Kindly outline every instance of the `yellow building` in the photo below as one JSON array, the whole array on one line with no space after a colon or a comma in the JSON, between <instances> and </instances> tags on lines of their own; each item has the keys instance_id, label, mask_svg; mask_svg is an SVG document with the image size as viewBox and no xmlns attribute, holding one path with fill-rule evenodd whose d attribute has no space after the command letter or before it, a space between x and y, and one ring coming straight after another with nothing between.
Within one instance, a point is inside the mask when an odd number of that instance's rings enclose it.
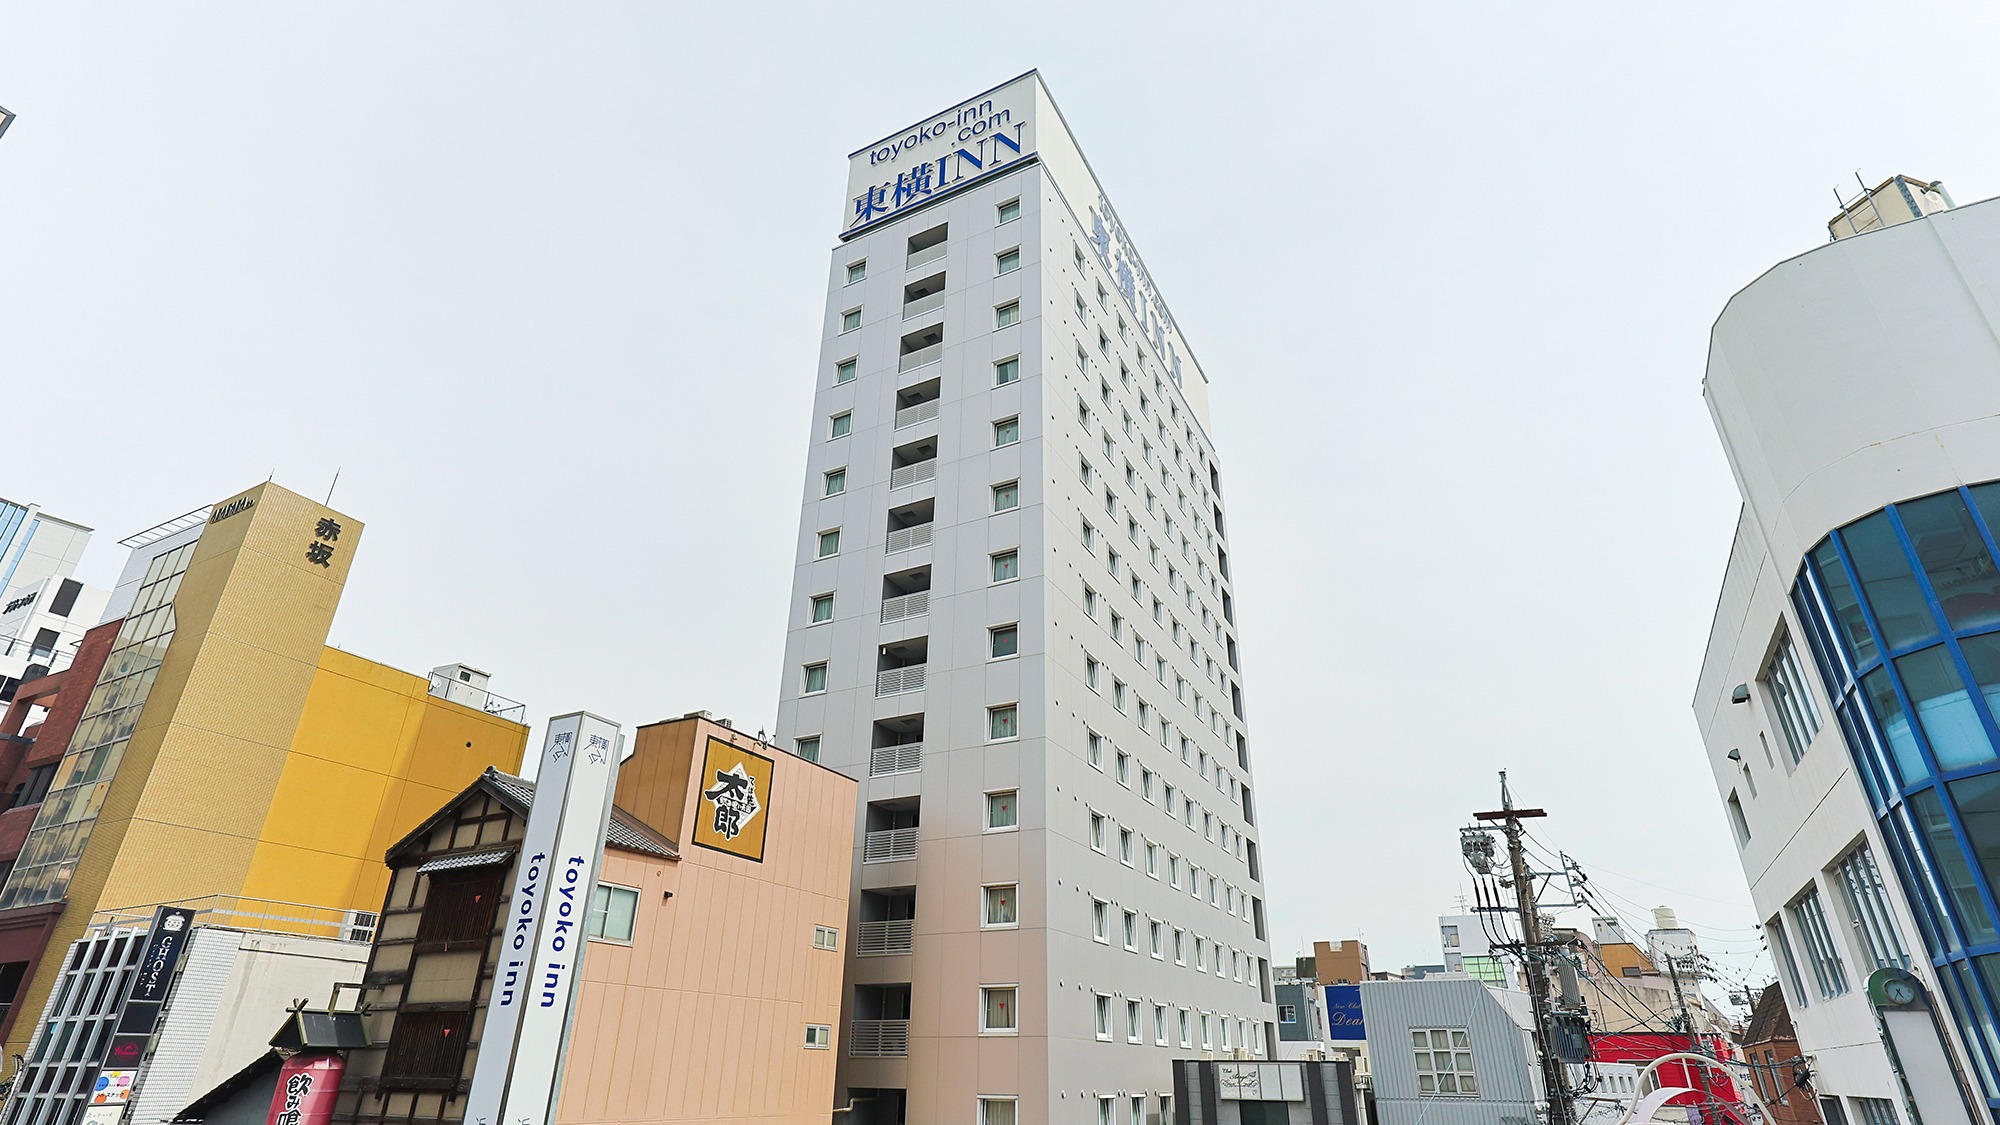
<instances>
[{"instance_id":1,"label":"yellow building","mask_svg":"<svg viewBox=\"0 0 2000 1125\"><path fill-rule=\"evenodd\" d=\"M19 1010L37 1011L60 970L61 955L98 910L201 900L211 911L284 913L287 908L246 905L236 899L300 905L297 915L371 926L387 886L379 856L489 766L518 770L528 730L520 722L431 694L433 682L325 646L362 527L358 520L267 482L125 543L134 551L110 608L123 619L74 725L44 724L68 740L0 896L0 978L24 981L7 1015L7 1053L23 1053L34 1026ZM28 760L48 759L53 748L37 745Z\"/></svg>"}]
</instances>

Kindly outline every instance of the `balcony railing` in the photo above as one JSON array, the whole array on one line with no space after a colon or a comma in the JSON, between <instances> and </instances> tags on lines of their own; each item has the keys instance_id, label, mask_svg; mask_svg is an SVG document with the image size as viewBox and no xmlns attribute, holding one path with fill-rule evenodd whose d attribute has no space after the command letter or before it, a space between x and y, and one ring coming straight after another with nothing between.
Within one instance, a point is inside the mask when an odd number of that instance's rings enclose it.
<instances>
[{"instance_id":1,"label":"balcony railing","mask_svg":"<svg viewBox=\"0 0 2000 1125\"><path fill-rule=\"evenodd\" d=\"M908 1056L909 1020L856 1020L852 1021L849 1039L849 1056L856 1058L901 1058Z\"/></svg>"},{"instance_id":2,"label":"balcony railing","mask_svg":"<svg viewBox=\"0 0 2000 1125\"><path fill-rule=\"evenodd\" d=\"M894 553L929 545L933 540L934 522L925 523L889 531L887 542L887 553Z\"/></svg>"},{"instance_id":3,"label":"balcony railing","mask_svg":"<svg viewBox=\"0 0 2000 1125\"><path fill-rule=\"evenodd\" d=\"M930 592L926 590L883 599L880 619L883 624L928 615Z\"/></svg>"},{"instance_id":4,"label":"balcony railing","mask_svg":"<svg viewBox=\"0 0 2000 1125\"><path fill-rule=\"evenodd\" d=\"M918 845L918 827L904 828L866 832L864 839L864 862L882 862L912 859L916 857Z\"/></svg>"},{"instance_id":5,"label":"balcony railing","mask_svg":"<svg viewBox=\"0 0 2000 1125\"><path fill-rule=\"evenodd\" d=\"M943 344L937 343L901 355L899 359L899 372L906 372L941 359Z\"/></svg>"},{"instance_id":6,"label":"balcony railing","mask_svg":"<svg viewBox=\"0 0 2000 1125\"><path fill-rule=\"evenodd\" d=\"M863 956L904 955L913 953L914 919L881 920L860 922L855 952Z\"/></svg>"},{"instance_id":7,"label":"balcony railing","mask_svg":"<svg viewBox=\"0 0 2000 1125\"><path fill-rule=\"evenodd\" d=\"M899 429L936 418L938 414L941 399L934 399L897 410L894 417L894 427Z\"/></svg>"},{"instance_id":8,"label":"balcony railing","mask_svg":"<svg viewBox=\"0 0 2000 1125\"><path fill-rule=\"evenodd\" d=\"M894 489L932 480L936 477L937 458L933 457L927 460L893 468L890 475L890 487Z\"/></svg>"},{"instance_id":9,"label":"balcony railing","mask_svg":"<svg viewBox=\"0 0 2000 1125\"><path fill-rule=\"evenodd\" d=\"M923 748L921 742L896 745L877 747L871 749L870 776L886 776L920 771Z\"/></svg>"},{"instance_id":10,"label":"balcony railing","mask_svg":"<svg viewBox=\"0 0 2000 1125\"><path fill-rule=\"evenodd\" d=\"M484 712L515 723L526 723L527 715L525 705L484 689L458 680L438 672L431 672L429 676L428 694Z\"/></svg>"},{"instance_id":11,"label":"balcony railing","mask_svg":"<svg viewBox=\"0 0 2000 1125\"><path fill-rule=\"evenodd\" d=\"M915 269L942 260L947 254L947 245L944 241L911 253L907 257L906 268Z\"/></svg>"},{"instance_id":12,"label":"balcony railing","mask_svg":"<svg viewBox=\"0 0 2000 1125\"><path fill-rule=\"evenodd\" d=\"M946 294L941 291L937 293L907 301L903 307L902 319L907 320L913 319L943 307Z\"/></svg>"},{"instance_id":13,"label":"balcony railing","mask_svg":"<svg viewBox=\"0 0 2000 1125\"><path fill-rule=\"evenodd\" d=\"M915 664L878 672L876 695L885 696L918 691L925 687L927 664Z\"/></svg>"}]
</instances>

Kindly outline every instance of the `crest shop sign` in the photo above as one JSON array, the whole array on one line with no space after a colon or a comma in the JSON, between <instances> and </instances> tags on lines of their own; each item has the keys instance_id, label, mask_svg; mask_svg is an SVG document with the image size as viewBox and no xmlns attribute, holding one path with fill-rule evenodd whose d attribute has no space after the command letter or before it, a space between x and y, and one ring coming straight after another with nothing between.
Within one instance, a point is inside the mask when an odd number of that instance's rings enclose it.
<instances>
[{"instance_id":1,"label":"crest shop sign","mask_svg":"<svg viewBox=\"0 0 2000 1125\"><path fill-rule=\"evenodd\" d=\"M712 737L708 740L702 770L697 779L701 787L692 840L700 846L759 862L763 862L771 806L774 765L772 759Z\"/></svg>"}]
</instances>

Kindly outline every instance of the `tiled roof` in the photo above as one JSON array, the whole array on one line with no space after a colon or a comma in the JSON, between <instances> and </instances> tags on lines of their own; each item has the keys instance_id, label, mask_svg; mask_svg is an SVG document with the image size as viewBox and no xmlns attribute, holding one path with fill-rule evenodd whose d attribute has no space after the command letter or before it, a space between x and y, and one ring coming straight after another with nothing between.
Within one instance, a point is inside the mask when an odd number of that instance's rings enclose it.
<instances>
[{"instance_id":1,"label":"tiled roof","mask_svg":"<svg viewBox=\"0 0 2000 1125\"><path fill-rule=\"evenodd\" d=\"M1744 1044L1754 1044L1776 1039L1781 1040L1796 1040L1796 1034L1783 996L1777 983L1773 982L1766 989L1754 1010L1743 1040Z\"/></svg>"},{"instance_id":2,"label":"tiled roof","mask_svg":"<svg viewBox=\"0 0 2000 1125\"><path fill-rule=\"evenodd\" d=\"M680 854L672 841L624 810L614 806L604 841L606 845L653 856L678 859ZM536 790L535 783L489 767L484 776L517 805L524 814L531 808Z\"/></svg>"},{"instance_id":3,"label":"tiled roof","mask_svg":"<svg viewBox=\"0 0 2000 1125\"><path fill-rule=\"evenodd\" d=\"M507 861L515 854L512 847L438 857L430 860L419 866L419 874L425 874L440 871L479 866Z\"/></svg>"}]
</instances>

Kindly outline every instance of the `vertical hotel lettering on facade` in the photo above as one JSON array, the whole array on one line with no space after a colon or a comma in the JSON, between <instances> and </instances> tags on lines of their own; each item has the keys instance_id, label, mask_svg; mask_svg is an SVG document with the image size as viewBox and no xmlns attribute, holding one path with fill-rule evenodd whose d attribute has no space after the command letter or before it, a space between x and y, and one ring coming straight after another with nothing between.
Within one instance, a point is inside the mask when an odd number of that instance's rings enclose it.
<instances>
[{"instance_id":1,"label":"vertical hotel lettering on facade","mask_svg":"<svg viewBox=\"0 0 2000 1125\"><path fill-rule=\"evenodd\" d=\"M861 781L839 1103L855 1097L855 1123L966 1119L997 1125L1069 1119L1152 1125L1173 1119L1172 1059L1203 1052L1271 1058L1275 1031L1250 757L1218 455L1211 444L1207 380L1037 73L1029 73L855 152L832 260L780 705L780 742Z\"/></svg>"}]
</instances>

